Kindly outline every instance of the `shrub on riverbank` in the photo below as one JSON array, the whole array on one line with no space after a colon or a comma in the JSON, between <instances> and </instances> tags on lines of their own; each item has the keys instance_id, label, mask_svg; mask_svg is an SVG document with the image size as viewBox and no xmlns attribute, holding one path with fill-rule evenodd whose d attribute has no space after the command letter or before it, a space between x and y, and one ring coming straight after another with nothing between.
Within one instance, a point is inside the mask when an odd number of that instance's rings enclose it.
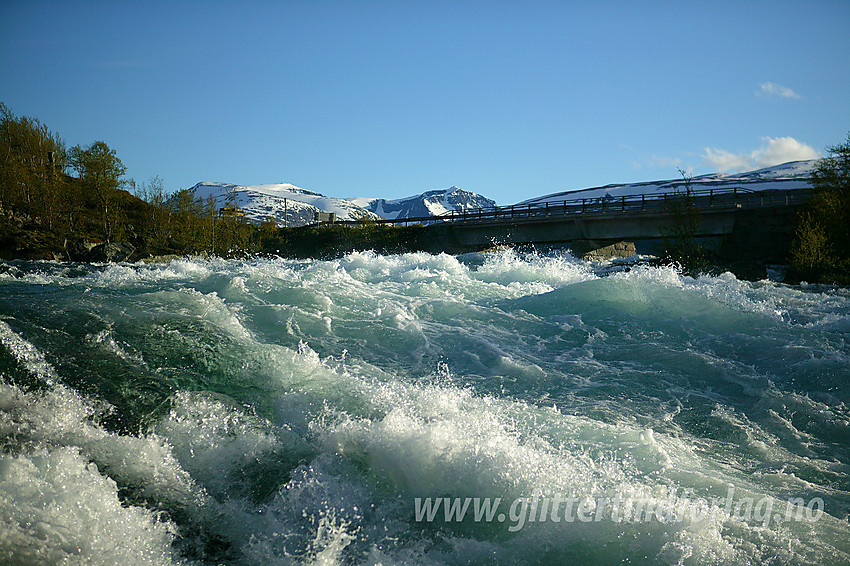
<instances>
[{"instance_id":1,"label":"shrub on riverbank","mask_svg":"<svg viewBox=\"0 0 850 566\"><path fill-rule=\"evenodd\" d=\"M844 144L828 147L829 155L820 160L812 175L812 184L815 192L805 210L801 212L794 242L791 251L791 264L797 278L821 282L850 283L850 133Z\"/></svg>"}]
</instances>

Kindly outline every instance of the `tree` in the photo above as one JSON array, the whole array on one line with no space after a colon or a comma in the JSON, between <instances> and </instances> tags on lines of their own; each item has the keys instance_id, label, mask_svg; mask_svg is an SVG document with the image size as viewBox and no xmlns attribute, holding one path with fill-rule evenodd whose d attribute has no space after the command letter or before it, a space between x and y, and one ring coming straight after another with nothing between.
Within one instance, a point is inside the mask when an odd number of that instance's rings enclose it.
<instances>
[{"instance_id":1,"label":"tree","mask_svg":"<svg viewBox=\"0 0 850 566\"><path fill-rule=\"evenodd\" d=\"M198 251L198 234L201 217L203 213L203 207L197 198L194 188L189 189L183 189L174 194L169 201L172 209L173 227L172 236L177 248L190 252Z\"/></svg>"},{"instance_id":2,"label":"tree","mask_svg":"<svg viewBox=\"0 0 850 566\"><path fill-rule=\"evenodd\" d=\"M812 175L812 184L816 192L813 198L813 205L823 216L826 231L831 242L838 250L843 250L844 258L848 257L850 242L850 133L844 144L828 147L829 156L820 160Z\"/></svg>"},{"instance_id":3,"label":"tree","mask_svg":"<svg viewBox=\"0 0 850 566\"><path fill-rule=\"evenodd\" d=\"M126 168L118 157L115 151L102 141L97 141L84 148L77 145L70 150L69 157L70 166L77 171L86 191L93 196L101 211L105 241L109 242L115 237L118 226L118 209L117 190L125 184L123 177L126 172Z\"/></svg>"},{"instance_id":4,"label":"tree","mask_svg":"<svg viewBox=\"0 0 850 566\"><path fill-rule=\"evenodd\" d=\"M834 260L831 248L826 231L823 226L814 216L811 212L805 212L801 214L792 248L792 256L794 260L794 266L799 272L810 273L826 265L832 264Z\"/></svg>"},{"instance_id":5,"label":"tree","mask_svg":"<svg viewBox=\"0 0 850 566\"><path fill-rule=\"evenodd\" d=\"M204 217L203 221L205 226L206 236L206 241L208 242L207 251L211 253L215 253L216 247L216 218L218 210L216 198L211 194L205 199L203 211Z\"/></svg>"},{"instance_id":6,"label":"tree","mask_svg":"<svg viewBox=\"0 0 850 566\"><path fill-rule=\"evenodd\" d=\"M795 238L791 251L791 265L803 275L810 276L821 274L825 271L847 268L850 264L850 133L843 144L827 147L829 155L819 160L812 174L811 182L814 189L814 193L806 209L801 214Z\"/></svg>"},{"instance_id":7,"label":"tree","mask_svg":"<svg viewBox=\"0 0 850 566\"><path fill-rule=\"evenodd\" d=\"M707 267L706 250L698 241L696 236L699 228L700 216L697 208L691 175L679 168L683 181L683 190L677 188L674 195L665 196L664 209L668 219L666 224L660 227L660 232L662 236L662 253L666 259L677 262L688 271L699 271Z\"/></svg>"},{"instance_id":8,"label":"tree","mask_svg":"<svg viewBox=\"0 0 850 566\"><path fill-rule=\"evenodd\" d=\"M135 191L135 195L150 205L146 211L145 221L142 228L151 245L158 248L166 248L171 218L170 205L160 177L156 176L141 184Z\"/></svg>"},{"instance_id":9,"label":"tree","mask_svg":"<svg viewBox=\"0 0 850 566\"><path fill-rule=\"evenodd\" d=\"M0 209L14 209L25 211L43 225L53 228L60 213L60 205L63 198L63 178L61 174L65 167L66 155L64 143L59 136L48 129L36 119L15 116L5 104L0 103Z\"/></svg>"}]
</instances>

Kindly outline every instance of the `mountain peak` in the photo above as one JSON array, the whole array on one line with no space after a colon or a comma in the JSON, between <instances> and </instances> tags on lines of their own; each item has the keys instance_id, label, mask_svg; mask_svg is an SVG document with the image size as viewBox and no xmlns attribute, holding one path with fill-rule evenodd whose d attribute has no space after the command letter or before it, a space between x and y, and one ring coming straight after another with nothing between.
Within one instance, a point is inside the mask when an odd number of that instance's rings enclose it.
<instances>
[{"instance_id":1,"label":"mountain peak","mask_svg":"<svg viewBox=\"0 0 850 566\"><path fill-rule=\"evenodd\" d=\"M453 185L448 189L440 189L427 191L418 195L397 199L355 199L366 209L384 218L391 219L439 216L454 211L460 211L491 207L495 206L495 201Z\"/></svg>"},{"instance_id":2,"label":"mountain peak","mask_svg":"<svg viewBox=\"0 0 850 566\"><path fill-rule=\"evenodd\" d=\"M276 223L281 226L299 226L314 223L317 212L333 212L338 220L353 220L363 218L377 218L377 216L354 203L344 199L325 196L319 193L300 188L288 183L253 185L247 186L221 182L201 182L192 187L198 200L204 201L212 197L219 207L223 207L230 199L235 198L237 205L245 210L247 219L251 222L258 223L266 221L270 217L274 218Z\"/></svg>"}]
</instances>

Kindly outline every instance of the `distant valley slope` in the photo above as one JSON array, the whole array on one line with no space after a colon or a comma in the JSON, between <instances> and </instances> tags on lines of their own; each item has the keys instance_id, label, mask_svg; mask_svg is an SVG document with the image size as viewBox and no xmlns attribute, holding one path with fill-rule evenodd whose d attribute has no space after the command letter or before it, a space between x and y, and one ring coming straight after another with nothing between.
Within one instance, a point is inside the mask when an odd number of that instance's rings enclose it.
<instances>
[{"instance_id":1,"label":"distant valley slope","mask_svg":"<svg viewBox=\"0 0 850 566\"><path fill-rule=\"evenodd\" d=\"M710 174L692 177L690 181L693 190L708 189L731 189L737 187L755 191L774 189L799 189L811 187L811 174L818 160L808 160L791 162L750 172L735 174ZM685 183L683 178L668 180L652 181L624 184L614 184L598 187L561 192L526 200L518 204L532 204L585 198L590 199L602 198L608 196L612 197L631 196L644 194L648 195L683 190Z\"/></svg>"}]
</instances>

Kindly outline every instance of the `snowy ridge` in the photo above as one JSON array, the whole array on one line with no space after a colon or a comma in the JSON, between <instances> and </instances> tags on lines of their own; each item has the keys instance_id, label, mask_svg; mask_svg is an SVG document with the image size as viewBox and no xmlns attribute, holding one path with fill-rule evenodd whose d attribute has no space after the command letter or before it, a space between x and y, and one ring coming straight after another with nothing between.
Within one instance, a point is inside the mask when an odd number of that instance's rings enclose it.
<instances>
[{"instance_id":1,"label":"snowy ridge","mask_svg":"<svg viewBox=\"0 0 850 566\"><path fill-rule=\"evenodd\" d=\"M805 161L796 161L740 174L708 174L691 178L691 187L696 190L740 187L755 191L778 189L804 189L811 188L811 174L818 160L809 160ZM592 199L610 197L630 196L670 192L683 189L685 184L684 179L678 179L622 184L613 184L599 187L561 192L526 200L518 204L532 204L585 198Z\"/></svg>"},{"instance_id":2,"label":"snowy ridge","mask_svg":"<svg viewBox=\"0 0 850 566\"><path fill-rule=\"evenodd\" d=\"M313 223L317 211L336 213L337 220L355 220L363 218L378 218L375 214L345 199L329 197L285 183L244 186L227 183L201 182L192 187L195 193L196 198L204 202L211 197L215 199L217 208L224 207L233 195L239 207L245 210L246 217L250 222L257 223L265 221L271 216L278 226L300 226Z\"/></svg>"},{"instance_id":3,"label":"snowy ridge","mask_svg":"<svg viewBox=\"0 0 850 566\"><path fill-rule=\"evenodd\" d=\"M318 211L335 213L337 220L380 219L396 219L437 216L454 211L467 211L495 207L495 201L455 186L448 189L435 190L400 199L366 198L354 198L348 199L329 197L286 183L244 186L227 183L201 182L193 187L197 199L205 203L211 196L219 209L233 197L250 222L259 223L273 217L278 226L300 226L313 223ZM775 189L811 189L811 175L818 160L792 162L740 174L710 174L693 177L690 181L693 189L729 189L737 187L755 191ZM683 189L685 182L682 178L622 184L612 184L599 187L559 192L526 200L517 204L533 204L585 198L591 199L671 192Z\"/></svg>"},{"instance_id":4,"label":"snowy ridge","mask_svg":"<svg viewBox=\"0 0 850 566\"><path fill-rule=\"evenodd\" d=\"M349 201L386 219L412 218L417 217L438 216L453 211L462 211L495 206L495 201L469 191L454 186L448 189L430 191L417 195L399 199L365 198L354 198Z\"/></svg>"}]
</instances>

